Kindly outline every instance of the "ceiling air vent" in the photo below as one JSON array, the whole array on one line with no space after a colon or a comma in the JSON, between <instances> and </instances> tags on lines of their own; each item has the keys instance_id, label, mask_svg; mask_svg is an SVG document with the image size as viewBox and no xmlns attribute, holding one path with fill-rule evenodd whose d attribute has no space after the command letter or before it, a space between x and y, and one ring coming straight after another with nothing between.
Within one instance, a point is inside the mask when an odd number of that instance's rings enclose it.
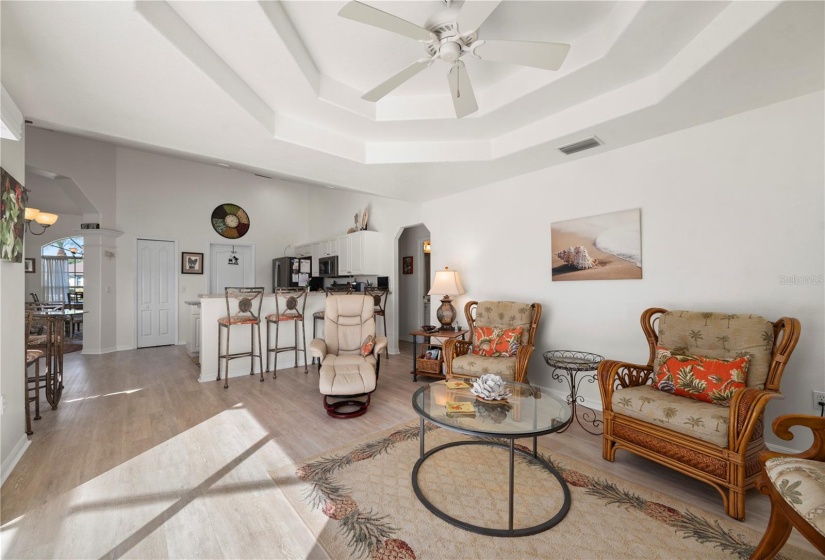
<instances>
[{"instance_id":1,"label":"ceiling air vent","mask_svg":"<svg viewBox=\"0 0 825 560\"><path fill-rule=\"evenodd\" d=\"M263 178L268 179L272 179L272 177L271 176L267 176L262 174L254 173L254 175Z\"/></svg>"},{"instance_id":2,"label":"ceiling air vent","mask_svg":"<svg viewBox=\"0 0 825 560\"><path fill-rule=\"evenodd\" d=\"M557 148L566 155L570 155L602 145L602 141L594 136L581 141Z\"/></svg>"}]
</instances>

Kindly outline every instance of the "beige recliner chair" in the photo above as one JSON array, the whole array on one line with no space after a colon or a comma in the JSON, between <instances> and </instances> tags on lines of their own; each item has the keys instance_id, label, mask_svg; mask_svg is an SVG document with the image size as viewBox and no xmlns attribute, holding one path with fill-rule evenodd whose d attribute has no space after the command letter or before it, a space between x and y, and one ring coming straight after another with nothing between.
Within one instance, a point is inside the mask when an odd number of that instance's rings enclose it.
<instances>
[{"instance_id":1,"label":"beige recliner chair","mask_svg":"<svg viewBox=\"0 0 825 560\"><path fill-rule=\"evenodd\" d=\"M342 296L329 296L326 300L324 319L324 339L315 339L309 344L312 355L320 357L320 374L319 387L327 413L334 418L351 418L364 414L370 403L371 394L376 388L380 365L380 353L387 345L386 337L375 338L374 299L368 296L346 295ZM370 348L364 348L367 337L373 337L374 345ZM343 399L330 403L330 398Z\"/></svg>"}]
</instances>

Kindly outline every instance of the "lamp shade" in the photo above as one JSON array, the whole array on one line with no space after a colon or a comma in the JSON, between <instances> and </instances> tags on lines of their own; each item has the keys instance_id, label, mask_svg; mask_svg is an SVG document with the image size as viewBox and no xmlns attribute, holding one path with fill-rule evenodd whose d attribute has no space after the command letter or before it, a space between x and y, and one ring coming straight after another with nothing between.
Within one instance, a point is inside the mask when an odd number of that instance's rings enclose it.
<instances>
[{"instance_id":1,"label":"lamp shade","mask_svg":"<svg viewBox=\"0 0 825 560\"><path fill-rule=\"evenodd\" d=\"M35 219L38 224L45 226L49 226L54 224L58 219L58 215L51 213L39 212Z\"/></svg>"},{"instance_id":2,"label":"lamp shade","mask_svg":"<svg viewBox=\"0 0 825 560\"><path fill-rule=\"evenodd\" d=\"M36 208L31 207L27 207L25 210L25 214L24 219L28 221L33 220L37 217L40 211Z\"/></svg>"},{"instance_id":3,"label":"lamp shade","mask_svg":"<svg viewBox=\"0 0 825 560\"><path fill-rule=\"evenodd\" d=\"M464 294L465 292L461 283L459 275L457 271L452 271L445 267L444 271L437 271L430 289L427 295L447 295L452 296Z\"/></svg>"}]
</instances>

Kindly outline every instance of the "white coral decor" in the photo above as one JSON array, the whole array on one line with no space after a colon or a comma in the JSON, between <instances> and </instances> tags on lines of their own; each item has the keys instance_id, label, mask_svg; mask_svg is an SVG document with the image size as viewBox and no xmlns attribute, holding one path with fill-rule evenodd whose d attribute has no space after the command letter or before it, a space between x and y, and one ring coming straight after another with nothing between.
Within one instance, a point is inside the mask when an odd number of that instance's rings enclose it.
<instances>
[{"instance_id":1,"label":"white coral decor","mask_svg":"<svg viewBox=\"0 0 825 560\"><path fill-rule=\"evenodd\" d=\"M511 395L510 391L505 387L505 383L500 376L492 374L485 374L475 381L471 390L472 393L486 400L501 400L505 399Z\"/></svg>"}]
</instances>

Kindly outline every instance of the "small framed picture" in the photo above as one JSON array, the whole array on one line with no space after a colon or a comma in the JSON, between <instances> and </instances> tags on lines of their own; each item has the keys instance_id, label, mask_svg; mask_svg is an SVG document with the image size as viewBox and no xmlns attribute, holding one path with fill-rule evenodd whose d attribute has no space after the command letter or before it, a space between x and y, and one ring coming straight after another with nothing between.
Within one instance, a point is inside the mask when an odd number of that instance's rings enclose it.
<instances>
[{"instance_id":1,"label":"small framed picture","mask_svg":"<svg viewBox=\"0 0 825 560\"><path fill-rule=\"evenodd\" d=\"M402 270L403 274L413 274L413 256L407 256L402 258Z\"/></svg>"},{"instance_id":2,"label":"small framed picture","mask_svg":"<svg viewBox=\"0 0 825 560\"><path fill-rule=\"evenodd\" d=\"M182 252L181 274L203 274L203 253Z\"/></svg>"},{"instance_id":3,"label":"small framed picture","mask_svg":"<svg viewBox=\"0 0 825 560\"><path fill-rule=\"evenodd\" d=\"M34 273L36 272L35 263L35 259L33 258L25 258L24 261L24 269L26 273Z\"/></svg>"}]
</instances>

